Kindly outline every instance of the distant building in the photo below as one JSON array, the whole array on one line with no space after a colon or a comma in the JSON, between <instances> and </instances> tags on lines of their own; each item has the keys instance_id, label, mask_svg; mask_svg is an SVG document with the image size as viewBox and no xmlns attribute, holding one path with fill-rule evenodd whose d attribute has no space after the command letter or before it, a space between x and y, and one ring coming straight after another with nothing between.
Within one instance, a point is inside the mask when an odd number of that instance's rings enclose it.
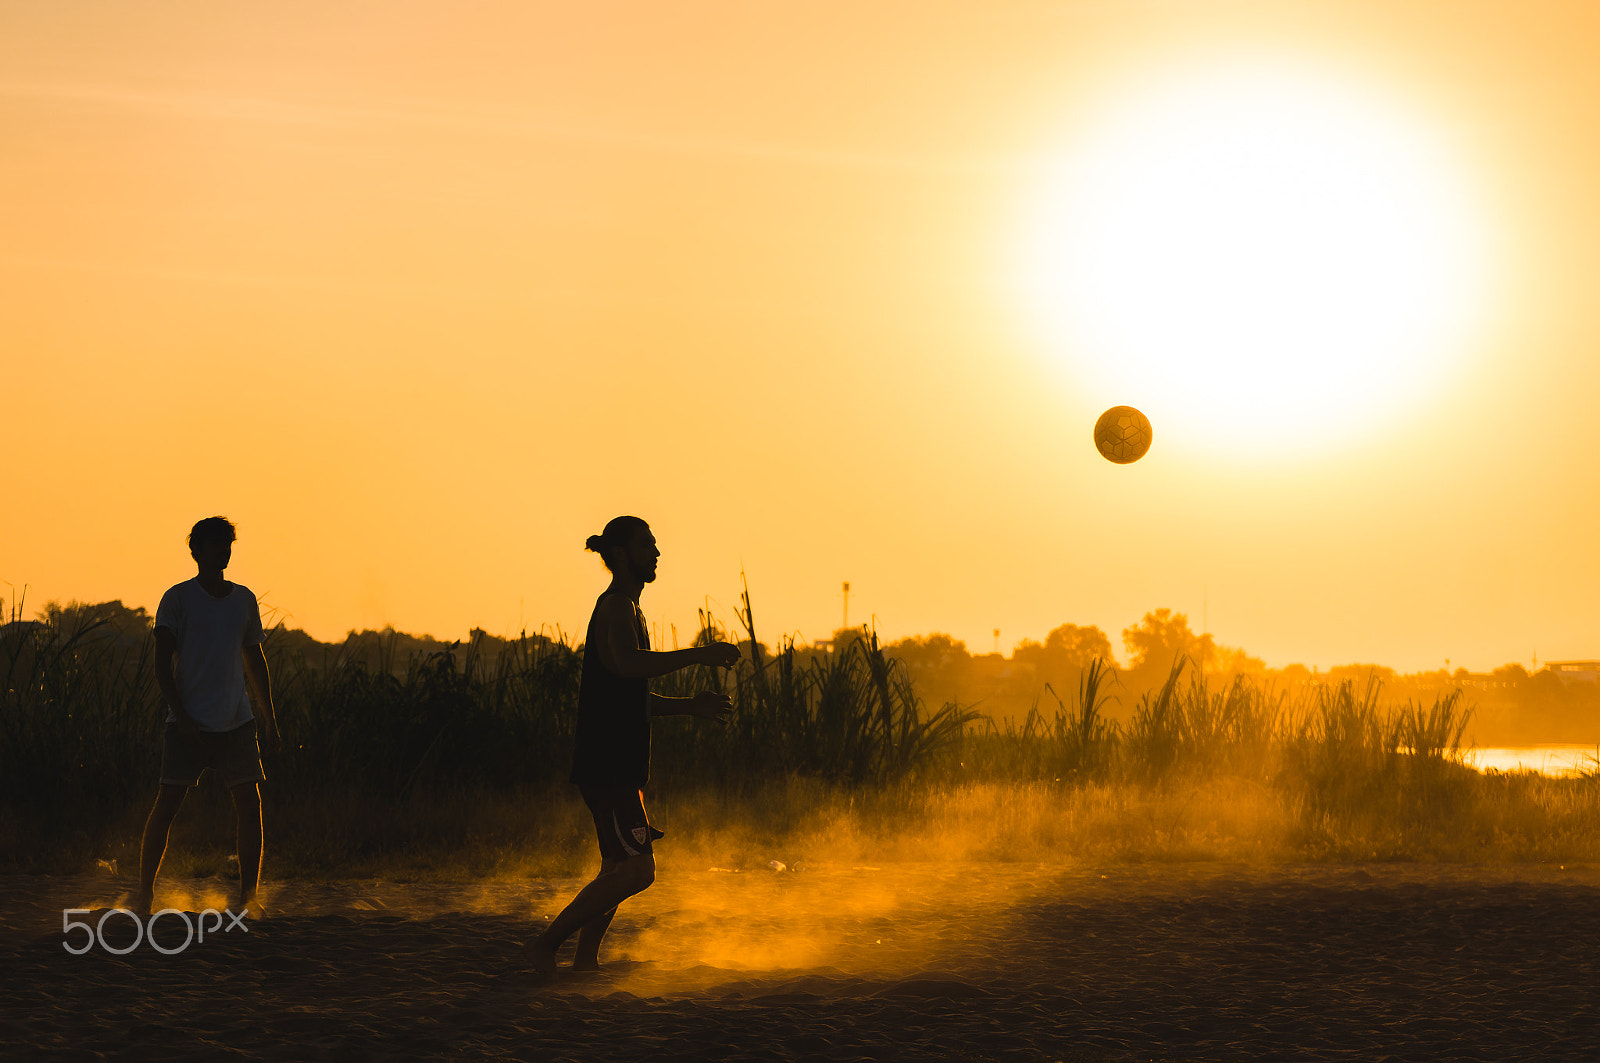
<instances>
[{"instance_id":1,"label":"distant building","mask_svg":"<svg viewBox=\"0 0 1600 1063\"><path fill-rule=\"evenodd\" d=\"M1577 683L1600 684L1600 660L1571 660L1569 661L1547 661L1544 671L1551 672L1566 685Z\"/></svg>"}]
</instances>

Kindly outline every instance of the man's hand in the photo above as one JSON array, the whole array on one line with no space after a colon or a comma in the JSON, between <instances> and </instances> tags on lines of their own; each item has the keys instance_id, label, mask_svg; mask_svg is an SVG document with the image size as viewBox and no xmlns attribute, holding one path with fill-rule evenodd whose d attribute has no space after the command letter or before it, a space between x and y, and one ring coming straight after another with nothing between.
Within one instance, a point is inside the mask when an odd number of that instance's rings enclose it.
<instances>
[{"instance_id":1,"label":"man's hand","mask_svg":"<svg viewBox=\"0 0 1600 1063\"><path fill-rule=\"evenodd\" d=\"M197 721L180 705L174 705L172 708L175 726L183 733L193 735L201 733L201 729Z\"/></svg>"},{"instance_id":2,"label":"man's hand","mask_svg":"<svg viewBox=\"0 0 1600 1063\"><path fill-rule=\"evenodd\" d=\"M281 748L281 736L274 719L268 719L264 729L260 735L260 741L262 752L269 754L277 754Z\"/></svg>"},{"instance_id":3,"label":"man's hand","mask_svg":"<svg viewBox=\"0 0 1600 1063\"><path fill-rule=\"evenodd\" d=\"M701 655L700 663L708 666L730 668L740 660L741 653L738 647L732 644L724 642L715 642L699 648Z\"/></svg>"},{"instance_id":4,"label":"man's hand","mask_svg":"<svg viewBox=\"0 0 1600 1063\"><path fill-rule=\"evenodd\" d=\"M687 714L699 718L724 723L730 718L732 710L732 699L727 694L706 690L698 693L688 700Z\"/></svg>"}]
</instances>

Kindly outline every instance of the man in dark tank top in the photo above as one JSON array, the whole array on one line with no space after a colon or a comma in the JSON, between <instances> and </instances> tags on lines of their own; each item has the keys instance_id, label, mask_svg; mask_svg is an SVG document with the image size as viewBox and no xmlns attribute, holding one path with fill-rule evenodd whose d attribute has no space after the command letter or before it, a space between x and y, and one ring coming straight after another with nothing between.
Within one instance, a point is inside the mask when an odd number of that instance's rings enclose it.
<instances>
[{"instance_id":1,"label":"man in dark tank top","mask_svg":"<svg viewBox=\"0 0 1600 1063\"><path fill-rule=\"evenodd\" d=\"M589 652L587 648L598 648L608 640L607 625L618 613L630 619L637 648L649 650L648 633L635 603L613 585L598 598L585 638L586 652L582 663L573 767L569 781L580 786L607 787L641 790L648 781L650 739L648 678L624 676L606 665L600 652ZM608 599L623 598L608 607Z\"/></svg>"},{"instance_id":2,"label":"man in dark tank top","mask_svg":"<svg viewBox=\"0 0 1600 1063\"><path fill-rule=\"evenodd\" d=\"M524 950L535 969L545 975L556 971L557 950L574 932L579 936L573 969L597 969L599 946L620 902L648 888L654 880L653 842L664 835L648 821L641 794L648 780L651 717L684 714L724 723L732 709L726 694L705 690L689 698L671 698L649 692L647 680L696 664L727 668L739 661L739 648L724 642L667 652L651 650L639 603L643 587L654 580L660 551L646 522L626 515L611 520L600 535L588 538L587 549L599 553L612 575L612 582L598 600L586 633L571 781L577 785L594 819L601 856L601 871Z\"/></svg>"}]
</instances>

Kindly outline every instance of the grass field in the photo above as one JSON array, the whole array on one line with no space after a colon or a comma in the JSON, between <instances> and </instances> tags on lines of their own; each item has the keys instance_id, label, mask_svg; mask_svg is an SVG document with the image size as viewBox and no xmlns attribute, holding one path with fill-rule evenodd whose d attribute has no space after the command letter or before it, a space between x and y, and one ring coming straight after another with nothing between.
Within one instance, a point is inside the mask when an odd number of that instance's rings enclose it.
<instances>
[{"instance_id":1,"label":"grass field","mask_svg":"<svg viewBox=\"0 0 1600 1063\"><path fill-rule=\"evenodd\" d=\"M1025 721L1001 726L960 705L923 705L908 674L868 632L828 653L760 645L746 598L740 617L746 660L726 677L689 670L658 685L663 694L723 683L736 702L734 721L722 729L684 718L656 722L650 806L676 853L714 867L824 861L975 859L1027 861L1344 860L1590 861L1600 855L1600 774L1563 779L1475 772L1460 762L1472 708L1457 691L1429 702L1386 702L1377 682L1314 685L1293 699L1247 678L1201 678L1185 659L1118 724L1105 711L1117 679L1110 666L1093 666L1067 698L1048 690ZM401 654L399 636L324 647L280 630L267 643L286 751L267 762L268 873L276 876L503 877L578 873L591 859L590 823L566 777L582 649L561 638L528 636ZM48 610L39 622L12 622L0 634L0 868L66 872L113 860L129 871L158 771L161 727L147 618L110 605ZM175 875L227 874L232 812L220 785L208 777L181 814L165 868ZM708 617L699 638L724 637Z\"/></svg>"}]
</instances>

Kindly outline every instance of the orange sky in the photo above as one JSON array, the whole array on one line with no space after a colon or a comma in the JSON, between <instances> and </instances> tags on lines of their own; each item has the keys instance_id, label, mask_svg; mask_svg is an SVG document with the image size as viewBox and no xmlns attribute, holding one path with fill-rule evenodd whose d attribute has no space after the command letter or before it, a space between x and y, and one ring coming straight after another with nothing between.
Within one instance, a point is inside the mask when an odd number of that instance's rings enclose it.
<instances>
[{"instance_id":1,"label":"orange sky","mask_svg":"<svg viewBox=\"0 0 1600 1063\"><path fill-rule=\"evenodd\" d=\"M1075 621L1116 633L1158 605L1176 608L1275 665L1380 661L1406 670L1600 654L1596 280L1600 264L1599 16L1573 3L1339 3L783 4L0 4L0 408L10 445L0 525L0 579L29 587L29 601L119 599L153 608L164 587L193 573L182 538L195 518L221 512L240 524L232 576L319 638L381 624L448 637L551 623L579 631L605 577L582 541L619 511L650 519L665 554L646 612L686 630L705 595L727 619L746 569L765 636L824 637L840 620L840 580L852 581L851 614L891 636L946 630L981 651ZM1031 335L1006 284L1024 188L1118 80L1237 47L1342 70L1435 122L1469 171L1497 237L1497 318L1414 417L1291 463L1219 455L1168 434L1139 465L1110 466L1087 443L1101 401Z\"/></svg>"}]
</instances>

